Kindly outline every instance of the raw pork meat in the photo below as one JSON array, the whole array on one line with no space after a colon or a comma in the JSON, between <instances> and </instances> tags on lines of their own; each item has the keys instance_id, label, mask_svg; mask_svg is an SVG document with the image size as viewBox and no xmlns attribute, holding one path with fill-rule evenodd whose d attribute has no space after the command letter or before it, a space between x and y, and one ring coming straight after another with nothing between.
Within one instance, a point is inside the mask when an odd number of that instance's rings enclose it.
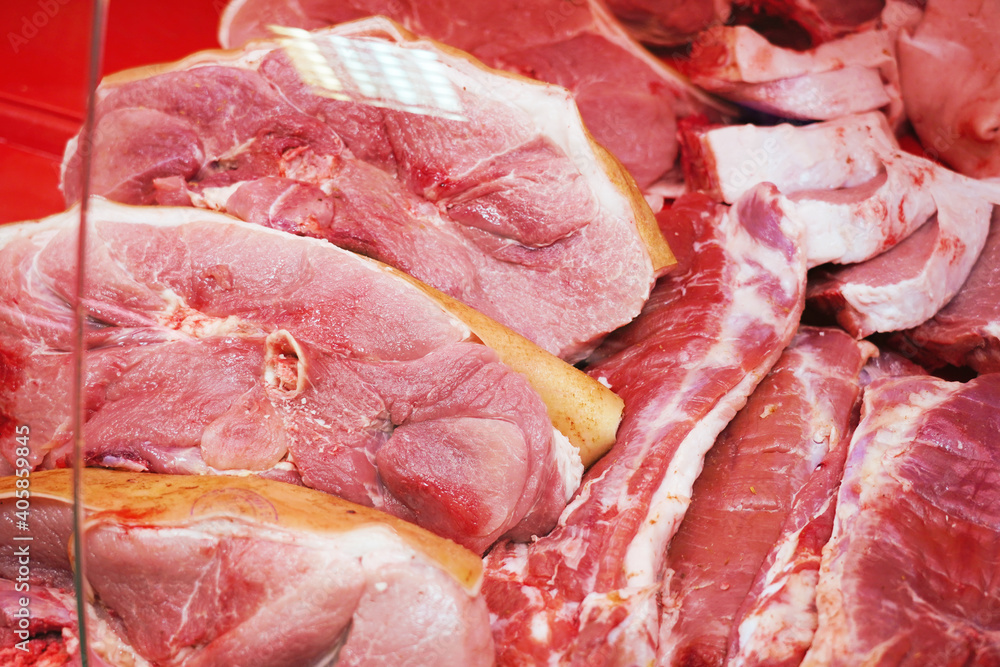
<instances>
[{"instance_id":1,"label":"raw pork meat","mask_svg":"<svg viewBox=\"0 0 1000 667\"><path fill-rule=\"evenodd\" d=\"M125 206L93 200L84 303L89 315L86 357L86 457L89 465L175 474L206 474L241 471L294 481L403 517L480 552L504 533L523 540L550 530L583 470L577 451L552 425L543 401L524 376L505 364L474 329L448 311L448 303L391 268L315 239L298 237L197 209ZM72 442L68 389L72 366L72 309L78 215L75 209L43 221L0 229L0 369L6 381L0 389L0 450L8 472L15 461L13 430L18 423L31 425L31 467L65 466ZM585 422L602 412L574 414L572 407L610 393L575 369L554 359L503 329L525 368L534 362L546 382L564 386L563 420ZM604 429L610 438L617 420L610 411Z\"/></svg>"},{"instance_id":2,"label":"raw pork meat","mask_svg":"<svg viewBox=\"0 0 1000 667\"><path fill-rule=\"evenodd\" d=\"M979 259L958 294L930 320L898 337L897 346L931 368L947 364L970 367L981 373L1000 372L1000 208L995 206L989 235Z\"/></svg>"},{"instance_id":3,"label":"raw pork meat","mask_svg":"<svg viewBox=\"0 0 1000 667\"><path fill-rule=\"evenodd\" d=\"M608 0L607 5L634 38L642 42L658 45L679 45L691 41L705 28L723 23L730 17L730 0Z\"/></svg>"},{"instance_id":4,"label":"raw pork meat","mask_svg":"<svg viewBox=\"0 0 1000 667\"><path fill-rule=\"evenodd\" d=\"M936 209L926 181L944 176L948 172L900 150L883 114L873 112L800 127L784 124L772 127L749 125L689 129L684 136L686 173L690 184L729 204L760 182L773 182L791 201L787 209L808 227L806 253L811 267L827 262L858 263L884 252L925 223Z\"/></svg>"},{"instance_id":5,"label":"raw pork meat","mask_svg":"<svg viewBox=\"0 0 1000 667\"><path fill-rule=\"evenodd\" d=\"M267 26L273 24L313 29L378 14L394 19L414 31L468 52L488 65L562 86L572 91L587 126L599 142L614 154L628 169L643 190L664 177L671 170L677 156L676 119L693 113L707 113L717 118L719 105L689 84L683 78L632 40L600 0L504 0L487 3L464 0L437 0L421 2L401 0L233 0L222 15L219 38L224 47L240 46L250 39L271 36Z\"/></svg>"},{"instance_id":6,"label":"raw pork meat","mask_svg":"<svg viewBox=\"0 0 1000 667\"><path fill-rule=\"evenodd\" d=\"M950 189L940 188L933 192L937 209L937 215L910 236L886 252L866 262L837 269L819 271L811 280L807 296L818 309L834 315L839 324L859 338L875 332L895 331L920 324L931 317L950 301L963 285L984 246L989 229L993 205L980 197L980 193L956 183Z\"/></svg>"},{"instance_id":7,"label":"raw pork meat","mask_svg":"<svg viewBox=\"0 0 1000 667\"><path fill-rule=\"evenodd\" d=\"M648 664L654 661L659 623L658 597L666 547L682 519L706 451L779 356L796 331L803 301L806 269L799 247L800 228L782 213L781 199L772 186L759 186L730 208L715 205L702 195L685 195L663 214L660 222L679 255L681 271L661 279L640 317L604 344L589 372L621 393L627 407L615 447L588 472L584 483L553 532L530 545L501 543L488 554L484 593L494 618L494 633L502 664Z\"/></svg>"},{"instance_id":8,"label":"raw pork meat","mask_svg":"<svg viewBox=\"0 0 1000 667\"><path fill-rule=\"evenodd\" d=\"M911 665L1000 665L1000 626L996 612L1000 598L1000 515L996 495L1000 480L1000 374L990 374L964 383L951 383L925 376L877 380L865 392L862 420L852 440L838 501L834 534L824 554L818 591L819 627L802 667L874 664Z\"/></svg>"},{"instance_id":9,"label":"raw pork meat","mask_svg":"<svg viewBox=\"0 0 1000 667\"><path fill-rule=\"evenodd\" d=\"M699 36L693 46L690 60L681 64L695 84L734 102L780 117L805 120L828 120L885 107L892 119L898 118L902 111L892 40L888 31L874 30L853 34L804 52L772 45L761 35L748 26L714 26Z\"/></svg>"},{"instance_id":10,"label":"raw pork meat","mask_svg":"<svg viewBox=\"0 0 1000 667\"><path fill-rule=\"evenodd\" d=\"M927 0L924 16L915 29L902 31L897 45L902 91L908 117L929 155L941 159L961 173L980 178L1000 176L1000 42L996 39L1000 26L1000 4L992 0Z\"/></svg>"},{"instance_id":11,"label":"raw pork meat","mask_svg":"<svg viewBox=\"0 0 1000 667\"><path fill-rule=\"evenodd\" d=\"M487 69L465 55L418 38L382 18L319 32L314 39L354 39L386 48L404 61L408 54L433 52L461 101L465 122L332 99L305 84L278 42L257 43L241 52L203 52L173 65L118 74L105 81L98 92L94 193L126 203L192 205L224 211L251 222L321 238L396 266L516 330L552 353L573 361L585 356L605 334L636 317L660 269L673 261L649 210L620 166L590 139L567 91ZM80 155L73 141L67 149L63 184L69 202L77 200Z\"/></svg>"},{"instance_id":12,"label":"raw pork meat","mask_svg":"<svg viewBox=\"0 0 1000 667\"><path fill-rule=\"evenodd\" d=\"M479 592L482 562L472 553L409 524L317 492L271 481L246 478L189 478L90 470L85 472L83 501L88 511L85 534L88 629L91 650L107 665L151 664L178 667L233 665L252 667L296 665L492 665L494 658L488 613ZM61 576L63 588L72 585L70 561L66 557L71 534L72 486L70 471L47 471L31 475L31 526L51 526L31 542L17 542L14 520L0 522L3 544L26 546L33 564L27 583L33 596L31 610L50 625L27 631L34 636L63 631L61 646L68 654L78 652L76 619L57 583L36 573L47 567ZM0 507L5 518L14 515L14 478L0 479ZM8 549L0 558L0 582L17 580L17 560Z\"/></svg>"},{"instance_id":13,"label":"raw pork meat","mask_svg":"<svg viewBox=\"0 0 1000 667\"><path fill-rule=\"evenodd\" d=\"M810 267L829 262L853 265L822 272L812 279L808 297L818 309L828 312L849 331L860 338L873 332L906 329L927 320L953 297L967 277L986 240L992 204L1000 199L997 188L954 173L928 160L900 150L880 113L874 112L798 128L786 124L773 127L733 126L712 129L694 127L685 133L686 167L692 183L729 202L758 182L774 182L792 201L784 208L807 229L805 251Z\"/></svg>"},{"instance_id":14,"label":"raw pork meat","mask_svg":"<svg viewBox=\"0 0 1000 667\"><path fill-rule=\"evenodd\" d=\"M858 343L841 330L803 328L706 456L704 468L693 487L692 503L667 552L667 569L663 587L663 619L660 630L659 665L779 664L804 655L815 627L815 590L821 551L832 530L834 503L860 392L859 374L869 356L878 352L870 343Z\"/></svg>"},{"instance_id":15,"label":"raw pork meat","mask_svg":"<svg viewBox=\"0 0 1000 667\"><path fill-rule=\"evenodd\" d=\"M886 0L734 0L734 4L765 12L769 15L790 20L804 28L817 44L851 33L862 31L877 24Z\"/></svg>"}]
</instances>

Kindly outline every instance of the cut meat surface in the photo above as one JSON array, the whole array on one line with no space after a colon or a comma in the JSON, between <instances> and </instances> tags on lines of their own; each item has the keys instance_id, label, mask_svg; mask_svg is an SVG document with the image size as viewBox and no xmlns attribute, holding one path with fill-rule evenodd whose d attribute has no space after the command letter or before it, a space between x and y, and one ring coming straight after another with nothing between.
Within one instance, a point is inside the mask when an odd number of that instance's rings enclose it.
<instances>
[{"instance_id":1,"label":"cut meat surface","mask_svg":"<svg viewBox=\"0 0 1000 667\"><path fill-rule=\"evenodd\" d=\"M902 110L892 40L888 31L874 30L853 34L804 52L775 46L750 27L716 25L700 35L694 44L690 60L683 62L683 67L694 83L729 100L779 117L804 120L829 120L852 114L886 108L891 118L898 118Z\"/></svg>"},{"instance_id":2,"label":"cut meat surface","mask_svg":"<svg viewBox=\"0 0 1000 667\"><path fill-rule=\"evenodd\" d=\"M175 474L207 474L241 470L295 481L417 522L480 552L503 533L524 540L550 529L583 471L575 448L554 429L541 398L524 377L507 366L470 329L415 283L392 269L319 240L302 238L192 208L122 206L94 199L87 262L88 285L84 300L90 319L86 355L86 458L90 465ZM70 319L78 218L73 210L42 222L6 227L0 240L0 265L15 268L0 279L0 345L7 382L0 391L5 424L31 424L31 466L65 466L73 439L66 390L71 371ZM13 466L15 439L5 437L2 454ZM596 384L563 364L570 372L556 377ZM534 348L540 364L549 356Z\"/></svg>"},{"instance_id":3,"label":"cut meat surface","mask_svg":"<svg viewBox=\"0 0 1000 667\"><path fill-rule=\"evenodd\" d=\"M899 148L880 113L875 112L799 128L788 125L764 128L751 125L716 128L691 128L685 135L686 170L692 183L725 201L733 200L758 181L775 182L791 200L785 210L807 228L805 252L811 268L827 262L851 265L820 272L812 278L808 297L817 308L830 314L845 328L858 337L913 327L930 318L954 296L969 274L985 242L993 202L1000 201L995 186L970 179Z\"/></svg>"},{"instance_id":4,"label":"cut meat surface","mask_svg":"<svg viewBox=\"0 0 1000 667\"><path fill-rule=\"evenodd\" d=\"M662 45L680 45L691 41L703 30L713 25L724 23L730 16L730 0L610 0L606 3L610 9L636 39L649 44Z\"/></svg>"},{"instance_id":5,"label":"cut meat surface","mask_svg":"<svg viewBox=\"0 0 1000 667\"><path fill-rule=\"evenodd\" d=\"M504 664L649 664L655 659L659 620L657 598L662 576L664 552L684 514L705 453L776 360L797 329L804 291L805 261L798 249L800 229L782 213L779 196L772 186L760 186L731 208L715 205L700 194L683 197L661 215L661 225L679 254L681 271L661 279L641 317L606 342L588 372L622 393L626 408L615 447L588 472L585 482L552 533L527 546L501 543L488 554L484 593L494 618L494 635Z\"/></svg>"},{"instance_id":6,"label":"cut meat surface","mask_svg":"<svg viewBox=\"0 0 1000 667\"><path fill-rule=\"evenodd\" d=\"M464 121L331 99L305 83L278 42L256 43L242 52L203 52L174 65L115 75L100 86L95 136L94 193L130 204L192 205L229 213L258 224L320 238L391 264L496 319L558 356L575 361L586 355L606 334L636 317L658 273L673 260L651 213L622 167L590 139L567 91L489 70L461 53L415 36L381 18L315 33L314 39L349 39L361 49L374 45L392 50L402 60L431 52L460 100ZM63 182L68 202L77 201L80 157L75 140L67 148Z\"/></svg>"},{"instance_id":7,"label":"cut meat surface","mask_svg":"<svg viewBox=\"0 0 1000 667\"><path fill-rule=\"evenodd\" d=\"M1000 372L1000 268L1000 208L995 207L988 238L978 260L957 295L931 319L912 330L902 333L898 343L901 349L929 367L936 367L946 364L970 367L981 373Z\"/></svg>"},{"instance_id":8,"label":"cut meat surface","mask_svg":"<svg viewBox=\"0 0 1000 667\"><path fill-rule=\"evenodd\" d=\"M839 324L859 338L873 333L899 330L922 323L939 311L959 290L971 271L986 241L993 206L974 192L962 192L959 184L952 190L938 189L935 195L938 214L917 231L885 253L862 263L828 271L824 270L812 276L807 297L821 310L834 314Z\"/></svg>"},{"instance_id":9,"label":"cut meat surface","mask_svg":"<svg viewBox=\"0 0 1000 667\"><path fill-rule=\"evenodd\" d=\"M950 172L900 150L882 114L876 112L800 127L785 124L772 127L745 125L706 129L692 128L685 138L686 170L690 182L725 202L732 202L758 182L772 182L791 200L787 210L807 226L806 251L811 266L832 262L841 264L856 263L883 253L925 223L936 210L929 184L938 179L947 179Z\"/></svg>"},{"instance_id":10,"label":"cut meat surface","mask_svg":"<svg viewBox=\"0 0 1000 667\"><path fill-rule=\"evenodd\" d=\"M833 537L824 555L818 591L819 625L814 642L802 665L808 667L871 664L917 665L1000 664L1000 626L997 621L1000 518L995 491L1000 487L1000 374L988 374L964 383L951 383L925 376L878 380L865 391L862 420L853 438L839 495Z\"/></svg>"},{"instance_id":11,"label":"cut meat surface","mask_svg":"<svg viewBox=\"0 0 1000 667\"><path fill-rule=\"evenodd\" d=\"M807 31L817 44L851 33L863 31L876 25L884 8L885 0L734 0L734 4L751 8L757 11L762 11L771 16L783 18L795 22Z\"/></svg>"},{"instance_id":12,"label":"cut meat surface","mask_svg":"<svg viewBox=\"0 0 1000 667\"><path fill-rule=\"evenodd\" d=\"M86 524L88 638L102 665L168 665L179 667L242 665L249 667L332 664L376 666L419 665L493 665L494 655L486 607L478 591L483 567L476 555L404 522L311 490L261 479L187 478L86 470L82 500L90 512ZM65 554L71 538L72 486L70 471L45 471L32 476L32 493L47 500L32 511L65 528L58 535ZM31 610L63 634L49 640L57 648L79 660L72 592L51 591L29 576L31 591L38 590ZM12 516L14 501L13 478L0 483L0 508ZM2 566L0 584L10 584L17 570ZM0 528L6 543L15 535L12 522ZM40 564L65 567L64 577L70 579L69 563L48 563L40 557ZM42 639L45 627L31 630Z\"/></svg>"},{"instance_id":13,"label":"cut meat surface","mask_svg":"<svg viewBox=\"0 0 1000 667\"><path fill-rule=\"evenodd\" d=\"M927 0L924 15L914 29L901 31L898 43L899 66L903 98L909 119L929 154L941 159L960 172L978 178L1000 176L1000 43L995 39L1000 22L1000 6L995 2L976 0Z\"/></svg>"},{"instance_id":14,"label":"cut meat surface","mask_svg":"<svg viewBox=\"0 0 1000 667\"><path fill-rule=\"evenodd\" d=\"M791 664L806 653L815 625L815 589L821 550L832 530L834 502L854 419L854 409L860 393L859 374L874 346L857 342L840 330L803 327L706 456L703 470L694 485L691 504L667 552L658 665Z\"/></svg>"},{"instance_id":15,"label":"cut meat surface","mask_svg":"<svg viewBox=\"0 0 1000 667\"><path fill-rule=\"evenodd\" d=\"M718 105L633 41L600 1L566 2L562 0L506 0L489 4L451 0L428 2L365 0L233 0L223 13L218 37L225 47L239 46L254 38L269 37L268 25L275 24L313 29L375 15L385 15L414 31L468 52L488 65L566 87L576 98L584 120L599 142L614 154L627 168L642 189L663 178L672 168L677 155L676 118L695 113L707 113L718 119Z\"/></svg>"}]
</instances>

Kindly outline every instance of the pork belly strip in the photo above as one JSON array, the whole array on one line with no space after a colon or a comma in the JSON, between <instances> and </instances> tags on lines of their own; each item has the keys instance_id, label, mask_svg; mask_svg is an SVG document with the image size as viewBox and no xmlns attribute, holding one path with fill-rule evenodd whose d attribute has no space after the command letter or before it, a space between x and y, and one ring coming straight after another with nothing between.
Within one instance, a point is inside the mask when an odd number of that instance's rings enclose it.
<instances>
[{"instance_id":1,"label":"pork belly strip","mask_svg":"<svg viewBox=\"0 0 1000 667\"><path fill-rule=\"evenodd\" d=\"M776 360L797 329L804 291L805 261L798 249L799 228L782 213L780 197L772 186L760 186L731 208L715 205L700 195L687 195L662 215L661 224L674 247L680 247L681 271L661 279L641 317L605 343L589 373L623 394L626 410L615 447L588 472L583 485L551 534L529 545L500 544L488 554L484 593L494 619L494 633L502 664L645 664L655 659L660 610L657 603L666 547L687 509L693 483L701 469L703 456Z\"/></svg>"},{"instance_id":2,"label":"pork belly strip","mask_svg":"<svg viewBox=\"0 0 1000 667\"><path fill-rule=\"evenodd\" d=\"M691 504L667 552L658 663L666 665L720 665L732 663L741 651L740 664L759 664L802 656L810 644L815 621L814 593L821 549L832 532L834 502L860 393L859 374L869 356L878 352L870 343L859 343L841 330L803 327L708 453L701 473L694 485ZM742 637L735 631L744 622Z\"/></svg>"},{"instance_id":3,"label":"pork belly strip","mask_svg":"<svg viewBox=\"0 0 1000 667\"><path fill-rule=\"evenodd\" d=\"M575 361L585 356L607 333L636 317L658 273L673 260L656 228L654 218L622 167L589 137L569 92L487 68L466 54L418 37L384 19L373 19L318 32L314 39L339 39L386 49L402 60L431 52L452 89L465 121L332 99L303 81L279 41L258 42L239 51L199 53L172 65L128 71L105 79L98 92L94 192L125 203L191 205L227 212L248 221L320 238L391 264L502 322L554 354ZM75 140L67 147L63 183L69 203L78 199L80 154Z\"/></svg>"},{"instance_id":4,"label":"pork belly strip","mask_svg":"<svg viewBox=\"0 0 1000 667\"><path fill-rule=\"evenodd\" d=\"M277 24L313 29L380 14L397 21L411 30L466 51L489 66L562 86L572 92L585 122L595 138L621 161L644 190L671 171L677 155L676 118L702 112L719 119L721 106L635 42L600 1L565 2L561 0L502 0L488 3L447 0L420 1L348 0L235 0L228 5L220 20L219 40L227 48L241 45L252 39L270 37L268 25Z\"/></svg>"},{"instance_id":5,"label":"pork belly strip","mask_svg":"<svg viewBox=\"0 0 1000 667\"><path fill-rule=\"evenodd\" d=\"M503 362L497 351L481 343L480 330L525 370L534 364L542 386L561 385L563 404L551 403L551 411L593 435L604 431L609 443L618 417L603 410L619 400L582 373L553 358L498 325L463 317L462 309L395 270L316 239L298 237L195 208L129 207L96 199L92 202L84 304L89 315L86 356L86 459L91 465L166 473L206 474L239 471L296 481L404 517L480 551L510 529L522 539L550 530L582 471L578 452L553 426L544 402L525 377ZM73 210L42 221L0 229L0 350L4 382L0 390L5 471L14 468L14 427L31 427L31 467L65 466L72 442L69 400L72 354L72 310L78 216Z\"/></svg>"},{"instance_id":6,"label":"pork belly strip","mask_svg":"<svg viewBox=\"0 0 1000 667\"><path fill-rule=\"evenodd\" d=\"M988 374L965 383L951 383L927 376L877 380L865 391L862 420L853 437L839 494L833 538L824 554L818 591L819 627L803 666L993 664L1000 662L1000 628L996 616L1000 576L1000 523L995 492L1000 486L1000 374Z\"/></svg>"},{"instance_id":7,"label":"pork belly strip","mask_svg":"<svg viewBox=\"0 0 1000 667\"><path fill-rule=\"evenodd\" d=\"M849 35L806 51L777 47L750 27L716 25L699 35L692 48L691 58L681 64L694 83L731 101L784 118L804 120L830 120L844 116L885 108L892 119L898 119L902 112L892 37L887 30L872 30Z\"/></svg>"},{"instance_id":8,"label":"pork belly strip","mask_svg":"<svg viewBox=\"0 0 1000 667\"><path fill-rule=\"evenodd\" d=\"M995 207L988 236L983 250L967 279L955 297L929 320L914 329L901 333L895 342L901 351L930 367L938 367L945 364L970 367L981 373L1000 372L1000 267L1000 208Z\"/></svg>"},{"instance_id":9,"label":"pork belly strip","mask_svg":"<svg viewBox=\"0 0 1000 667\"><path fill-rule=\"evenodd\" d=\"M493 664L494 654L485 604L479 594L482 564L473 553L407 523L315 491L261 479L186 477L89 470L84 472L86 574L91 648L110 665L126 665L132 655L162 666L224 665L264 666L330 664L372 665ZM48 559L30 546L40 565L49 565L68 580L72 575L66 555L71 535L72 483L70 470L38 472L31 476L31 521L59 527L44 536L43 547L61 546L61 558ZM0 479L1 530L6 544L14 543L14 477ZM0 558L0 578L16 580L17 559L6 551ZM31 588L54 585L32 573Z\"/></svg>"}]
</instances>

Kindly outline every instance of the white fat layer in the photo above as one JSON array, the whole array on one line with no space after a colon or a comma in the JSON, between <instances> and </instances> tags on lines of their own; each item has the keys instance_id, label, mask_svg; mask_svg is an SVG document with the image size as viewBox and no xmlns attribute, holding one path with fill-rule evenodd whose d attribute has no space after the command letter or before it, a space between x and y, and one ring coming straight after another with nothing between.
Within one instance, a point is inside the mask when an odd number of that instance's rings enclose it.
<instances>
[{"instance_id":1,"label":"white fat layer","mask_svg":"<svg viewBox=\"0 0 1000 667\"><path fill-rule=\"evenodd\" d=\"M553 428L553 434L552 449L559 475L563 482L566 502L569 502L580 485L584 469L579 450L557 429Z\"/></svg>"},{"instance_id":2,"label":"white fat layer","mask_svg":"<svg viewBox=\"0 0 1000 667\"><path fill-rule=\"evenodd\" d=\"M164 302L164 309L156 316L159 324L197 338L233 335L243 335L259 331L259 327L234 315L223 317L210 316L190 308L184 299L168 287L159 292Z\"/></svg>"},{"instance_id":3,"label":"white fat layer","mask_svg":"<svg viewBox=\"0 0 1000 667\"><path fill-rule=\"evenodd\" d=\"M779 663L791 658L803 647L810 646L816 625L816 616L811 610L819 577L818 571L810 569L791 574L782 583L782 598L747 616L738 629L740 648L737 654L729 659L728 666L741 667L746 664Z\"/></svg>"},{"instance_id":4,"label":"white fat layer","mask_svg":"<svg viewBox=\"0 0 1000 667\"><path fill-rule=\"evenodd\" d=\"M316 551L317 557L332 565L347 560L358 560L367 575L372 576L384 566L393 565L419 563L441 569L439 565L425 554L413 548L398 535L390 526L373 523L338 532L308 532L292 530L258 521L253 522L239 519L211 518L204 520L193 519L186 527L152 527L160 536L175 540L236 537L287 544ZM478 595L481 582L477 581L473 589L462 588L472 597Z\"/></svg>"},{"instance_id":5,"label":"white fat layer","mask_svg":"<svg viewBox=\"0 0 1000 667\"><path fill-rule=\"evenodd\" d=\"M870 196L844 201L835 201L807 197L795 198L785 208L789 216L799 220L808 231L804 238L808 266L812 267L829 262L848 264L867 260L885 250L890 238L905 238L931 217L937 208L929 189L917 186L918 179L925 177L926 168L913 160L899 159L903 154L897 151L891 159L886 157L886 180Z\"/></svg>"},{"instance_id":6,"label":"white fat layer","mask_svg":"<svg viewBox=\"0 0 1000 667\"><path fill-rule=\"evenodd\" d=\"M97 612L92 604L87 602L87 648L110 665L136 667L153 667L151 663L141 657L129 643L117 634L103 615Z\"/></svg>"},{"instance_id":7,"label":"white fat layer","mask_svg":"<svg viewBox=\"0 0 1000 667\"><path fill-rule=\"evenodd\" d=\"M194 206L221 212L226 212L228 200L245 182L238 182L227 186L213 187L209 187L205 188L200 192L191 191L188 193Z\"/></svg>"},{"instance_id":8,"label":"white fat layer","mask_svg":"<svg viewBox=\"0 0 1000 667\"><path fill-rule=\"evenodd\" d=\"M992 206L985 201L946 196L936 199L938 204L938 236L930 256L918 274L910 278L891 283L873 286L860 283L847 283L841 289L842 296L859 315L861 333L893 331L915 327L930 318L948 302L961 288L985 244L989 229Z\"/></svg>"},{"instance_id":9,"label":"white fat layer","mask_svg":"<svg viewBox=\"0 0 1000 667\"><path fill-rule=\"evenodd\" d=\"M715 161L715 178L720 185L724 201L732 203L760 182L773 182L785 195L802 190L853 187L861 185L876 177L882 168L882 161L875 150L875 146L896 146L895 141L883 115L877 111L801 127L784 124L772 127L748 125L723 127L706 132L702 140Z\"/></svg>"}]
</instances>

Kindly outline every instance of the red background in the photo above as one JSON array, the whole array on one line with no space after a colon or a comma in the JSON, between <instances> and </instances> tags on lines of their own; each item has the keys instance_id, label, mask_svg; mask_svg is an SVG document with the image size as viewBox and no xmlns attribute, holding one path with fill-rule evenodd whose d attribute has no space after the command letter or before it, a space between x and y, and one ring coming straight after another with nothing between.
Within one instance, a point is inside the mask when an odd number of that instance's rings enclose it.
<instances>
[{"instance_id":1,"label":"red background","mask_svg":"<svg viewBox=\"0 0 1000 667\"><path fill-rule=\"evenodd\" d=\"M37 218L65 209L58 185L60 160L66 141L79 130L84 114L92 12L96 4L94 0L1 0L0 5L0 223ZM142 65L175 60L197 50L218 47L215 35L218 18L226 0L174 0L167 2L144 0L110 0L107 17L102 74Z\"/></svg>"}]
</instances>

